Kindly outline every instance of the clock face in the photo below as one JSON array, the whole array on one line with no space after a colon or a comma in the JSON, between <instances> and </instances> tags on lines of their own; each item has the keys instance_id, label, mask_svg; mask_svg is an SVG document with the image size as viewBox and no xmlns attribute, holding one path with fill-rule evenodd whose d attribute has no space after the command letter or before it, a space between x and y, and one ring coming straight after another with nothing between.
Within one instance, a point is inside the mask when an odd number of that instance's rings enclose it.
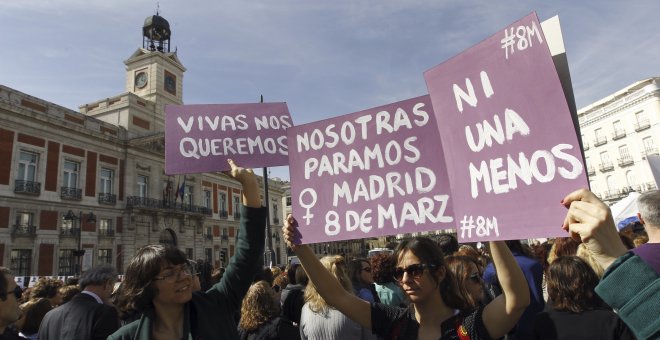
<instances>
[{"instance_id":1,"label":"clock face","mask_svg":"<svg viewBox=\"0 0 660 340\"><path fill-rule=\"evenodd\" d=\"M146 73L145 72L141 72L137 74L135 78L135 86L138 88L142 88L146 86L148 81L148 78Z\"/></svg>"}]
</instances>

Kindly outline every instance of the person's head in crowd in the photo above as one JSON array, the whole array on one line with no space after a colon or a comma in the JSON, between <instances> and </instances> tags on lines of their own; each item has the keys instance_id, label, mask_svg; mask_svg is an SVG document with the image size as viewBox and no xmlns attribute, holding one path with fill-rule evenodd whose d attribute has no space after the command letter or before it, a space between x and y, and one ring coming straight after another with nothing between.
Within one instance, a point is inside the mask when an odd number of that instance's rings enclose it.
<instances>
[{"instance_id":1,"label":"person's head in crowd","mask_svg":"<svg viewBox=\"0 0 660 340\"><path fill-rule=\"evenodd\" d=\"M481 255L478 250L470 245L461 245L458 251L453 254L459 256L466 256L474 259L480 273L483 274L484 270L488 263L482 263L482 259Z\"/></svg>"},{"instance_id":2,"label":"person's head in crowd","mask_svg":"<svg viewBox=\"0 0 660 340\"><path fill-rule=\"evenodd\" d=\"M633 239L633 241L635 248L641 246L639 245L645 244L649 242L649 237L646 235L635 235Z\"/></svg>"},{"instance_id":3,"label":"person's head in crowd","mask_svg":"<svg viewBox=\"0 0 660 340\"><path fill-rule=\"evenodd\" d=\"M64 284L67 285L76 285L76 287L79 283L79 277L67 277Z\"/></svg>"},{"instance_id":4,"label":"person's head in crowd","mask_svg":"<svg viewBox=\"0 0 660 340\"><path fill-rule=\"evenodd\" d=\"M531 258L535 257L534 256L532 252L530 247L528 247L525 243L525 245L519 240L507 240L505 242L508 248L510 249L512 253L525 256Z\"/></svg>"},{"instance_id":5,"label":"person's head in crowd","mask_svg":"<svg viewBox=\"0 0 660 340\"><path fill-rule=\"evenodd\" d=\"M276 293L278 290L281 291L289 285L289 279L284 273L280 273L273 281L273 290L274 288ZM280 288L279 289L275 289L275 285L276 286Z\"/></svg>"},{"instance_id":6,"label":"person's head in crowd","mask_svg":"<svg viewBox=\"0 0 660 340\"><path fill-rule=\"evenodd\" d=\"M627 234L619 232L619 236L621 240L621 241L628 250L635 248L634 242L633 241L631 237Z\"/></svg>"},{"instance_id":7,"label":"person's head in crowd","mask_svg":"<svg viewBox=\"0 0 660 340\"><path fill-rule=\"evenodd\" d=\"M266 281L271 287L274 281L274 277L272 272L270 268L268 267L264 267L262 271L262 276L261 274L262 279L260 279ZM258 273L257 276L260 276Z\"/></svg>"},{"instance_id":8,"label":"person's head in crowd","mask_svg":"<svg viewBox=\"0 0 660 340\"><path fill-rule=\"evenodd\" d=\"M387 253L379 253L371 258L372 269L372 273L373 277L375 283L382 285L390 282L394 282L394 277L393 279L395 265L395 261L391 254Z\"/></svg>"},{"instance_id":9,"label":"person's head in crowd","mask_svg":"<svg viewBox=\"0 0 660 340\"><path fill-rule=\"evenodd\" d=\"M353 292L353 289L350 278L348 274L348 269L344 257L337 255L333 255L329 256L325 256L320 260L322 264L339 282L344 289L349 292ZM313 283L310 281L307 286L304 293L305 302L308 303L309 308L314 312L324 314L329 310L329 307L325 300L321 297Z\"/></svg>"},{"instance_id":10,"label":"person's head in crowd","mask_svg":"<svg viewBox=\"0 0 660 340\"><path fill-rule=\"evenodd\" d=\"M289 264L288 268L287 266L286 274L288 278L290 284L294 285L297 284L296 277L296 269L301 266L298 264Z\"/></svg>"},{"instance_id":11,"label":"person's head in crowd","mask_svg":"<svg viewBox=\"0 0 660 340\"><path fill-rule=\"evenodd\" d=\"M413 304L424 303L434 298L438 294L447 306L454 309L463 309L466 304L460 294L453 274L447 268L443 259L444 255L438 244L428 238L422 237L418 237L402 241L398 246L394 253L396 261L395 277L410 300Z\"/></svg>"},{"instance_id":12,"label":"person's head in crowd","mask_svg":"<svg viewBox=\"0 0 660 340\"><path fill-rule=\"evenodd\" d=\"M296 266L295 275L295 280L296 284L304 286L307 286L309 279L304 269L301 265Z\"/></svg>"},{"instance_id":13,"label":"person's head in crowd","mask_svg":"<svg viewBox=\"0 0 660 340\"><path fill-rule=\"evenodd\" d=\"M277 278L282 272L280 268L276 266L271 266L270 269L274 278Z\"/></svg>"},{"instance_id":14,"label":"person's head in crowd","mask_svg":"<svg viewBox=\"0 0 660 340\"><path fill-rule=\"evenodd\" d=\"M53 307L56 307L62 304L62 296L60 292L60 289L63 285L62 281L56 279L41 277L35 284L32 288L31 295L31 299L35 299L44 298L48 299Z\"/></svg>"},{"instance_id":15,"label":"person's head in crowd","mask_svg":"<svg viewBox=\"0 0 660 340\"><path fill-rule=\"evenodd\" d=\"M372 271L371 263L367 259L361 258L350 260L349 265L349 276L351 280L354 287L355 288L368 286L374 282Z\"/></svg>"},{"instance_id":16,"label":"person's head in crowd","mask_svg":"<svg viewBox=\"0 0 660 340\"><path fill-rule=\"evenodd\" d=\"M643 225L648 235L649 242L654 243L660 242L660 190L651 190L653 191L648 191L640 195L637 200L637 204L639 212L637 213L638 218Z\"/></svg>"},{"instance_id":17,"label":"person's head in crowd","mask_svg":"<svg viewBox=\"0 0 660 340\"><path fill-rule=\"evenodd\" d=\"M196 261L192 260L188 260L189 265L191 269L192 279L192 291L199 291L201 290L201 286L198 267L198 263Z\"/></svg>"},{"instance_id":18,"label":"person's head in crowd","mask_svg":"<svg viewBox=\"0 0 660 340\"><path fill-rule=\"evenodd\" d=\"M593 255L586 246L585 244L579 244L576 255L587 263L593 270L596 274L599 279L603 277L605 271L603 267L596 260Z\"/></svg>"},{"instance_id":19,"label":"person's head in crowd","mask_svg":"<svg viewBox=\"0 0 660 340\"><path fill-rule=\"evenodd\" d=\"M570 237L561 237L555 239L549 253L548 258L548 263L552 263L556 258L563 256L572 256L576 254L578 245L580 244L580 242Z\"/></svg>"},{"instance_id":20,"label":"person's head in crowd","mask_svg":"<svg viewBox=\"0 0 660 340\"><path fill-rule=\"evenodd\" d=\"M599 278L590 266L583 260L576 256L563 256L558 258L550 264L547 276L547 286L549 298L551 299L553 308L560 311L566 311L574 313L579 313L588 310L603 308L605 304L595 292L595 287L599 282Z\"/></svg>"},{"instance_id":21,"label":"person's head in crowd","mask_svg":"<svg viewBox=\"0 0 660 340\"><path fill-rule=\"evenodd\" d=\"M113 267L108 265L101 265L99 266L93 267L84 272L80 278L79 285L81 290L91 292L97 295L104 303L109 304L110 300L118 274L117 270Z\"/></svg>"},{"instance_id":22,"label":"person's head in crowd","mask_svg":"<svg viewBox=\"0 0 660 340\"><path fill-rule=\"evenodd\" d=\"M81 292L80 288L76 285L66 285L60 288L60 292L62 296L62 304L69 302L75 295Z\"/></svg>"},{"instance_id":23,"label":"person's head in crowd","mask_svg":"<svg viewBox=\"0 0 660 340\"><path fill-rule=\"evenodd\" d=\"M459 292L470 308L475 308L485 303L485 295L484 284L481 273L478 268L477 261L473 258L469 256L461 256L456 255L444 257L448 268L456 278Z\"/></svg>"},{"instance_id":24,"label":"person's head in crowd","mask_svg":"<svg viewBox=\"0 0 660 340\"><path fill-rule=\"evenodd\" d=\"M453 234L440 234L437 239L438 244L443 252L446 256L451 255L459 250L459 246L458 242L456 238Z\"/></svg>"},{"instance_id":25,"label":"person's head in crowd","mask_svg":"<svg viewBox=\"0 0 660 340\"><path fill-rule=\"evenodd\" d=\"M540 262L543 268L543 273L547 272L548 266L549 268L548 256L551 246L548 242L544 242L539 244L538 244L531 247L534 258Z\"/></svg>"},{"instance_id":26,"label":"person's head in crowd","mask_svg":"<svg viewBox=\"0 0 660 340\"><path fill-rule=\"evenodd\" d=\"M36 298L20 305L22 311L22 315L20 319L15 322L16 328L20 331L20 335L28 339L32 336L38 333L41 322L46 314L52 309L54 308L51 304L50 300L46 298Z\"/></svg>"},{"instance_id":27,"label":"person's head in crowd","mask_svg":"<svg viewBox=\"0 0 660 340\"><path fill-rule=\"evenodd\" d=\"M122 293L119 300L119 308L125 316L138 312L143 312L147 309L152 307L158 310L172 304L179 305L183 308L184 304L192 299L192 270L184 252L173 246L157 244L145 246L139 249L127 266L122 284Z\"/></svg>"},{"instance_id":28,"label":"person's head in crowd","mask_svg":"<svg viewBox=\"0 0 660 340\"><path fill-rule=\"evenodd\" d=\"M22 289L18 287L10 270L4 267L0 267L0 334L4 333L6 327L18 320L21 314L18 301L22 295Z\"/></svg>"},{"instance_id":29,"label":"person's head in crowd","mask_svg":"<svg viewBox=\"0 0 660 340\"><path fill-rule=\"evenodd\" d=\"M279 315L280 311L280 303L268 282L261 280L251 285L242 301L239 327L247 331L255 330L265 323Z\"/></svg>"}]
</instances>

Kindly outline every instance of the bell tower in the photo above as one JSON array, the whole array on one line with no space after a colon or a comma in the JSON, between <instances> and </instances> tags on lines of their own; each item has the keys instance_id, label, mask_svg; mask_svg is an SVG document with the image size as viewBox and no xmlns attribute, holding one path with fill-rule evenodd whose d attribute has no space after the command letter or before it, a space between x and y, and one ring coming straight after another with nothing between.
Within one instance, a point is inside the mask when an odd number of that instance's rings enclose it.
<instances>
[{"instance_id":1,"label":"bell tower","mask_svg":"<svg viewBox=\"0 0 660 340\"><path fill-rule=\"evenodd\" d=\"M125 62L126 68L126 92L130 92L155 103L157 114L164 116L164 105L178 105L183 104L183 75L186 70L177 56L177 51L171 52L170 43L172 34L169 22L157 12L155 15L149 16L145 19L142 29L143 39L143 47L136 50Z\"/></svg>"}]
</instances>

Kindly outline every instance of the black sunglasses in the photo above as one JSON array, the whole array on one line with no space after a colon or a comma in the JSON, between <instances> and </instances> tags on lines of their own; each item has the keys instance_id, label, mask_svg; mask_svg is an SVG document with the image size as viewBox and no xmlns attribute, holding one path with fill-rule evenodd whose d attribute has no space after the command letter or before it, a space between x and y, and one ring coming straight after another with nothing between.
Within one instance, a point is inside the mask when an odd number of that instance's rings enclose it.
<instances>
[{"instance_id":1,"label":"black sunglasses","mask_svg":"<svg viewBox=\"0 0 660 340\"><path fill-rule=\"evenodd\" d=\"M409 277L411 277L414 279L418 279L423 273L425 269L434 269L438 266L434 264L413 264L405 268L399 267L395 268L394 275L394 280L401 282L403 278L404 273L407 273Z\"/></svg>"}]
</instances>

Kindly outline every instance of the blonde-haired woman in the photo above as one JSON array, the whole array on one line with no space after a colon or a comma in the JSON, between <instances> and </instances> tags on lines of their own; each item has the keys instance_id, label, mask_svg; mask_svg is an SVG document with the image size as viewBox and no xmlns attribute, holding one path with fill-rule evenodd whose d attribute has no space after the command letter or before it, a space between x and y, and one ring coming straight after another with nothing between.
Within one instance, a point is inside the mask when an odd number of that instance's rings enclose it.
<instances>
[{"instance_id":1,"label":"blonde-haired woman","mask_svg":"<svg viewBox=\"0 0 660 340\"><path fill-rule=\"evenodd\" d=\"M370 330L364 328L333 307L329 306L323 298L318 292L314 284L310 281L305 290L305 303L302 310L300 324L300 333L301 339L339 339L343 340L360 339L375 339ZM352 284L347 272L346 265L343 256L327 256L321 259L321 263L339 282L345 291L352 293Z\"/></svg>"},{"instance_id":2,"label":"blonde-haired woman","mask_svg":"<svg viewBox=\"0 0 660 340\"><path fill-rule=\"evenodd\" d=\"M289 321L283 318L279 317L280 311L279 300L273 290L266 281L263 280L252 284L242 302L241 311L241 317L238 328L238 332L241 340L299 339L299 333L298 328Z\"/></svg>"}]
</instances>

